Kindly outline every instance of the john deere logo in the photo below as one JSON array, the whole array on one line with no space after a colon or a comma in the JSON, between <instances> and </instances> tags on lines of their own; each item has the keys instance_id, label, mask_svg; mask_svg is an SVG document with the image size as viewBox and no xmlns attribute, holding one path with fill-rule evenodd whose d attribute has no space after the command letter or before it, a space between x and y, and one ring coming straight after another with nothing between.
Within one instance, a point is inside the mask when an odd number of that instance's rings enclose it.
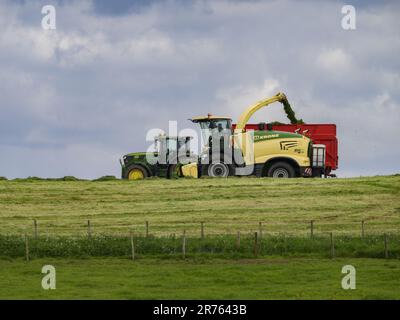
<instances>
[{"instance_id":1,"label":"john deere logo","mask_svg":"<svg viewBox=\"0 0 400 320\"><path fill-rule=\"evenodd\" d=\"M296 141L282 141L281 140L280 145L281 150L290 150L288 149L296 147L298 146L298 142Z\"/></svg>"}]
</instances>

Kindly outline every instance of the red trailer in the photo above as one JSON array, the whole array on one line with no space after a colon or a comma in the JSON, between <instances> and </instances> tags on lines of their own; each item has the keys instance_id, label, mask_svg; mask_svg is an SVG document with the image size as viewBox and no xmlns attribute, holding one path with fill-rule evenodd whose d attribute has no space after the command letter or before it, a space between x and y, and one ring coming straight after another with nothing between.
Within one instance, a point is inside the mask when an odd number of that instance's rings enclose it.
<instances>
[{"instance_id":1,"label":"red trailer","mask_svg":"<svg viewBox=\"0 0 400 320\"><path fill-rule=\"evenodd\" d=\"M245 129L260 130L271 130L289 132L297 132L303 134L308 137L313 141L313 144L324 144L326 148L325 165L325 175L332 176L331 171L338 169L338 141L336 135L336 124L271 124L259 123L261 124L247 124ZM235 124L233 124L233 129L235 128Z\"/></svg>"}]
</instances>

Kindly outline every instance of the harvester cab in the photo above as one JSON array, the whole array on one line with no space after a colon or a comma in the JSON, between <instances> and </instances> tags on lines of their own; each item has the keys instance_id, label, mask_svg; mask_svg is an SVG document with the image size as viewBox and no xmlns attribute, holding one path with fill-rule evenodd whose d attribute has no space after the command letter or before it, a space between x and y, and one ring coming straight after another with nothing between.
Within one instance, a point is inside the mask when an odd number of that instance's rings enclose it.
<instances>
[{"instance_id":1,"label":"harvester cab","mask_svg":"<svg viewBox=\"0 0 400 320\"><path fill-rule=\"evenodd\" d=\"M214 116L209 114L205 117L196 117L189 120L195 123L199 124L201 130L203 146L203 152L210 148L212 145L213 137L221 137L225 136L230 137L232 133L232 122L231 118L227 117Z\"/></svg>"}]
</instances>

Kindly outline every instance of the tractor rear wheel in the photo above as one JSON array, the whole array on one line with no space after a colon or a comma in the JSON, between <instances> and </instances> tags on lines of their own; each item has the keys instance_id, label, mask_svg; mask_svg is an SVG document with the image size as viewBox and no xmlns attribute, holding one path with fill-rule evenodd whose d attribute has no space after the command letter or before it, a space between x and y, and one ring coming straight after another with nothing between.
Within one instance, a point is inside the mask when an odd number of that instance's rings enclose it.
<instances>
[{"instance_id":1,"label":"tractor rear wheel","mask_svg":"<svg viewBox=\"0 0 400 320\"><path fill-rule=\"evenodd\" d=\"M182 166L177 164L173 164L169 166L167 176L168 179L172 179L182 177L181 167Z\"/></svg>"},{"instance_id":2,"label":"tractor rear wheel","mask_svg":"<svg viewBox=\"0 0 400 320\"><path fill-rule=\"evenodd\" d=\"M286 162L277 162L269 167L267 171L267 175L268 177L277 178L292 178L296 176L294 168L288 163Z\"/></svg>"},{"instance_id":3,"label":"tractor rear wheel","mask_svg":"<svg viewBox=\"0 0 400 320\"><path fill-rule=\"evenodd\" d=\"M132 165L125 171L127 172L125 178L129 180L141 180L147 178L148 176L147 172L145 168L139 165Z\"/></svg>"}]
</instances>

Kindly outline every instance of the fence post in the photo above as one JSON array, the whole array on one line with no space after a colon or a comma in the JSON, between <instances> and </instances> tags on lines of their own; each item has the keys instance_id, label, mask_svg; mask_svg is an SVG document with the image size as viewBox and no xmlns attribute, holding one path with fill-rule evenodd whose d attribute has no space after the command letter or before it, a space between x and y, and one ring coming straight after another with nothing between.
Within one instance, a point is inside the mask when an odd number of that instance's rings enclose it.
<instances>
[{"instance_id":1,"label":"fence post","mask_svg":"<svg viewBox=\"0 0 400 320\"><path fill-rule=\"evenodd\" d=\"M37 221L38 220L34 219L34 238L37 239L38 237L38 230Z\"/></svg>"},{"instance_id":2,"label":"fence post","mask_svg":"<svg viewBox=\"0 0 400 320\"><path fill-rule=\"evenodd\" d=\"M361 223L361 234L363 240L365 235L364 228L364 220L362 220Z\"/></svg>"},{"instance_id":3,"label":"fence post","mask_svg":"<svg viewBox=\"0 0 400 320\"><path fill-rule=\"evenodd\" d=\"M201 222L201 239L204 239L204 222Z\"/></svg>"},{"instance_id":4,"label":"fence post","mask_svg":"<svg viewBox=\"0 0 400 320\"><path fill-rule=\"evenodd\" d=\"M254 255L257 259L258 251L258 235L256 231L254 234Z\"/></svg>"},{"instance_id":5,"label":"fence post","mask_svg":"<svg viewBox=\"0 0 400 320\"><path fill-rule=\"evenodd\" d=\"M147 221L145 221L146 233L146 238L148 238L149 234L149 222Z\"/></svg>"},{"instance_id":6,"label":"fence post","mask_svg":"<svg viewBox=\"0 0 400 320\"><path fill-rule=\"evenodd\" d=\"M388 259L388 240L386 232L384 235L384 251L385 259Z\"/></svg>"},{"instance_id":7,"label":"fence post","mask_svg":"<svg viewBox=\"0 0 400 320\"><path fill-rule=\"evenodd\" d=\"M284 245L284 253L286 256L287 252L287 243L286 234L283 235Z\"/></svg>"},{"instance_id":8,"label":"fence post","mask_svg":"<svg viewBox=\"0 0 400 320\"><path fill-rule=\"evenodd\" d=\"M333 234L331 231L330 236L331 252L331 258L334 259L335 257L335 252L334 241Z\"/></svg>"},{"instance_id":9,"label":"fence post","mask_svg":"<svg viewBox=\"0 0 400 320\"><path fill-rule=\"evenodd\" d=\"M240 246L241 238L240 231L237 231L236 247L238 251L239 249L240 251Z\"/></svg>"},{"instance_id":10,"label":"fence post","mask_svg":"<svg viewBox=\"0 0 400 320\"><path fill-rule=\"evenodd\" d=\"M133 232L130 233L131 249L132 259L134 262L135 258L135 250L133 236Z\"/></svg>"},{"instance_id":11,"label":"fence post","mask_svg":"<svg viewBox=\"0 0 400 320\"><path fill-rule=\"evenodd\" d=\"M26 261L29 261L29 247L28 236L26 232L25 235L25 255Z\"/></svg>"},{"instance_id":12,"label":"fence post","mask_svg":"<svg viewBox=\"0 0 400 320\"><path fill-rule=\"evenodd\" d=\"M184 230L183 233L182 248L182 252L184 260L186 257L186 230Z\"/></svg>"},{"instance_id":13,"label":"fence post","mask_svg":"<svg viewBox=\"0 0 400 320\"><path fill-rule=\"evenodd\" d=\"M314 220L311 220L310 223L310 236L312 240L314 237Z\"/></svg>"},{"instance_id":14,"label":"fence post","mask_svg":"<svg viewBox=\"0 0 400 320\"><path fill-rule=\"evenodd\" d=\"M259 225L259 235L258 233L259 236L260 241L262 237L262 223L260 220Z\"/></svg>"},{"instance_id":15,"label":"fence post","mask_svg":"<svg viewBox=\"0 0 400 320\"><path fill-rule=\"evenodd\" d=\"M88 238L91 238L92 235L91 230L91 224L90 220L87 220L87 226Z\"/></svg>"}]
</instances>

